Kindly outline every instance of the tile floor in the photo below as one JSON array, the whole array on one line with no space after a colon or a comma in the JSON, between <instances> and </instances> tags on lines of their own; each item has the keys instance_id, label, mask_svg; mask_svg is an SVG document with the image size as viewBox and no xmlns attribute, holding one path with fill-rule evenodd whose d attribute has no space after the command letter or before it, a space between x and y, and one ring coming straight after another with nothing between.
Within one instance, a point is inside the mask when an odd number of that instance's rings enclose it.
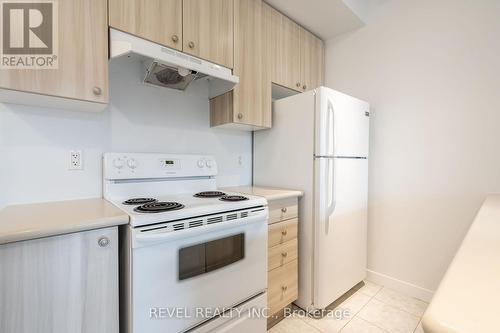
<instances>
[{"instance_id":1,"label":"tile floor","mask_svg":"<svg viewBox=\"0 0 500 333\"><path fill-rule=\"evenodd\" d=\"M289 316L273 327L267 332L272 333L387 333L423 333L420 322L422 316L428 304L420 300L406 296L394 291L366 281L365 285L340 304L334 307L332 315L318 319L304 315L303 311L295 310L293 315Z\"/></svg>"}]
</instances>

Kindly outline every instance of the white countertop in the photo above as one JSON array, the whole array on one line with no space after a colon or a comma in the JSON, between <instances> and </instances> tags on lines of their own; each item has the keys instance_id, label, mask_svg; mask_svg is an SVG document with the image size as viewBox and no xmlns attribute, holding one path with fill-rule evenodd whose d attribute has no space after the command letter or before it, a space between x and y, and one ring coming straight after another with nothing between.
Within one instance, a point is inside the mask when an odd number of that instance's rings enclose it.
<instances>
[{"instance_id":1,"label":"white countertop","mask_svg":"<svg viewBox=\"0 0 500 333\"><path fill-rule=\"evenodd\" d=\"M0 244L32 239L70 233L102 228L125 224L129 223L129 218L127 214L104 199L99 198L91 199L76 200L18 205L8 206L0 210Z\"/></svg>"},{"instance_id":2,"label":"white countertop","mask_svg":"<svg viewBox=\"0 0 500 333\"><path fill-rule=\"evenodd\" d=\"M282 199L294 197L300 197L304 194L302 191L286 189L268 187L252 186L240 186L238 187L223 188L222 190L228 191L257 196L263 197L269 201Z\"/></svg>"},{"instance_id":3,"label":"white countertop","mask_svg":"<svg viewBox=\"0 0 500 333\"><path fill-rule=\"evenodd\" d=\"M495 333L500 332L500 307L498 303L500 299L500 195L491 195L485 201L439 286L423 318L423 325L425 333Z\"/></svg>"}]
</instances>

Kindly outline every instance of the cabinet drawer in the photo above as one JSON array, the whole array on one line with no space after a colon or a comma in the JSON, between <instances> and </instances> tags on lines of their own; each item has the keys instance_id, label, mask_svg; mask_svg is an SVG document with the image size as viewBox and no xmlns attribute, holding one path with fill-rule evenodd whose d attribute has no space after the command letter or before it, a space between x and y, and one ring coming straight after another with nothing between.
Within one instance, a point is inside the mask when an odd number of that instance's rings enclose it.
<instances>
[{"instance_id":1,"label":"cabinet drawer","mask_svg":"<svg viewBox=\"0 0 500 333\"><path fill-rule=\"evenodd\" d=\"M279 267L281 267L290 262L297 259L298 253L298 242L297 237L284 243L273 247L269 249L268 256L268 269L269 271Z\"/></svg>"},{"instance_id":2,"label":"cabinet drawer","mask_svg":"<svg viewBox=\"0 0 500 333\"><path fill-rule=\"evenodd\" d=\"M297 237L298 227L298 218L274 224L269 226L268 243L268 247L270 248L277 245L284 243Z\"/></svg>"},{"instance_id":3,"label":"cabinet drawer","mask_svg":"<svg viewBox=\"0 0 500 333\"><path fill-rule=\"evenodd\" d=\"M269 224L270 224L290 219L298 217L298 200L295 196L294 198L290 198L278 200L270 201L269 204Z\"/></svg>"},{"instance_id":4,"label":"cabinet drawer","mask_svg":"<svg viewBox=\"0 0 500 333\"><path fill-rule=\"evenodd\" d=\"M293 261L283 266L273 270L268 273L268 299L269 315L272 315L297 299L298 295L298 260L293 260Z\"/></svg>"}]
</instances>

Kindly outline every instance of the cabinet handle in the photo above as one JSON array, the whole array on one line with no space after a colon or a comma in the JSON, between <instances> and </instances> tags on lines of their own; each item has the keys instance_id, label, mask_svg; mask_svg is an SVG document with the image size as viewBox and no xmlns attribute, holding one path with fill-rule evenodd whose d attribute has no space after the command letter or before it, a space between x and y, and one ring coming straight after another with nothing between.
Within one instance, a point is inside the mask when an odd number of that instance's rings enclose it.
<instances>
[{"instance_id":1,"label":"cabinet handle","mask_svg":"<svg viewBox=\"0 0 500 333\"><path fill-rule=\"evenodd\" d=\"M306 90L307 88L307 86L305 85L303 85L303 90Z\"/></svg>"},{"instance_id":2,"label":"cabinet handle","mask_svg":"<svg viewBox=\"0 0 500 333\"><path fill-rule=\"evenodd\" d=\"M238 113L237 118L241 120L242 118L243 120L243 114L242 113Z\"/></svg>"},{"instance_id":3,"label":"cabinet handle","mask_svg":"<svg viewBox=\"0 0 500 333\"><path fill-rule=\"evenodd\" d=\"M98 245L101 247L106 247L108 246L110 242L109 238L105 237L100 237L98 241Z\"/></svg>"},{"instance_id":4,"label":"cabinet handle","mask_svg":"<svg viewBox=\"0 0 500 333\"><path fill-rule=\"evenodd\" d=\"M93 91L94 95L99 96L102 94L102 89L99 87L95 86L93 89Z\"/></svg>"},{"instance_id":5,"label":"cabinet handle","mask_svg":"<svg viewBox=\"0 0 500 333\"><path fill-rule=\"evenodd\" d=\"M281 209L282 213L286 213L287 212L287 208L285 207L284 207Z\"/></svg>"},{"instance_id":6,"label":"cabinet handle","mask_svg":"<svg viewBox=\"0 0 500 333\"><path fill-rule=\"evenodd\" d=\"M191 41L188 43L188 47L192 49L195 47L195 43Z\"/></svg>"},{"instance_id":7,"label":"cabinet handle","mask_svg":"<svg viewBox=\"0 0 500 333\"><path fill-rule=\"evenodd\" d=\"M282 291L285 292L287 291L287 286L282 286Z\"/></svg>"},{"instance_id":8,"label":"cabinet handle","mask_svg":"<svg viewBox=\"0 0 500 333\"><path fill-rule=\"evenodd\" d=\"M283 252L282 255L283 258L286 258L288 254L287 252Z\"/></svg>"},{"instance_id":9,"label":"cabinet handle","mask_svg":"<svg viewBox=\"0 0 500 333\"><path fill-rule=\"evenodd\" d=\"M282 231L282 235L285 236L287 235L287 230L285 229L283 230Z\"/></svg>"},{"instance_id":10,"label":"cabinet handle","mask_svg":"<svg viewBox=\"0 0 500 333\"><path fill-rule=\"evenodd\" d=\"M296 85L299 89L301 85L301 83L299 82L297 82Z\"/></svg>"},{"instance_id":11,"label":"cabinet handle","mask_svg":"<svg viewBox=\"0 0 500 333\"><path fill-rule=\"evenodd\" d=\"M176 35L173 35L172 37L172 41L175 43L177 43L179 39L180 38Z\"/></svg>"}]
</instances>

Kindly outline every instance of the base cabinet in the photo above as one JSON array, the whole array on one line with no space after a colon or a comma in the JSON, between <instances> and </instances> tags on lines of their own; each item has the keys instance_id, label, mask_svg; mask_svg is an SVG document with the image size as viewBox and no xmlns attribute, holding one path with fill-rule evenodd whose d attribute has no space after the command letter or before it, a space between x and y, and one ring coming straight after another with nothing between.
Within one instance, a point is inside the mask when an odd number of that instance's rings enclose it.
<instances>
[{"instance_id":1,"label":"base cabinet","mask_svg":"<svg viewBox=\"0 0 500 333\"><path fill-rule=\"evenodd\" d=\"M268 248L268 301L269 315L275 315L288 306L298 298L298 239L297 235L298 227L298 200L296 197L281 200L269 201L269 219ZM274 319L271 317L267 323L271 323Z\"/></svg>"},{"instance_id":2,"label":"base cabinet","mask_svg":"<svg viewBox=\"0 0 500 333\"><path fill-rule=\"evenodd\" d=\"M0 333L118 333L118 242L117 227L89 231L0 245Z\"/></svg>"}]
</instances>

